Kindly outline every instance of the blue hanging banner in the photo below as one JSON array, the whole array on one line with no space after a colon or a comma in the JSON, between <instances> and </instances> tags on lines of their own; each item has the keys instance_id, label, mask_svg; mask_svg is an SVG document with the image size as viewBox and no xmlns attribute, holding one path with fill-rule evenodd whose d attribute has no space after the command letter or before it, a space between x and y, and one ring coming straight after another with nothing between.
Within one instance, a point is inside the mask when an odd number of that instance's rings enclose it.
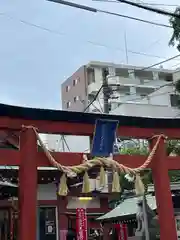
<instances>
[{"instance_id":1,"label":"blue hanging banner","mask_svg":"<svg viewBox=\"0 0 180 240\"><path fill-rule=\"evenodd\" d=\"M107 157L114 152L114 145L116 134L116 130L119 122L114 120L99 119L97 120L96 121L95 130L93 140L91 154L92 156L96 156L98 157L102 156L103 157Z\"/></svg>"}]
</instances>

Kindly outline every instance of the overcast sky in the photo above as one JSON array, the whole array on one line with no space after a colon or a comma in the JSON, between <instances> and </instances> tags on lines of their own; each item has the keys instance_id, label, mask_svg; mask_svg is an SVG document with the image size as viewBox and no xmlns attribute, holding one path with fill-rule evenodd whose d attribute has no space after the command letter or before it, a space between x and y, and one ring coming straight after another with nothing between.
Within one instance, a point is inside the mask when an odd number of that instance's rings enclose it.
<instances>
[{"instance_id":1,"label":"overcast sky","mask_svg":"<svg viewBox=\"0 0 180 240\"><path fill-rule=\"evenodd\" d=\"M151 25L100 13L95 14L49 2L42 0L1 0L0 3L0 95L0 102L9 104L45 108L52 108L61 109L61 103L60 87L62 82L76 70L80 66L87 63L92 60L113 62L118 63L126 63L125 45L124 36L125 30L127 37L127 45L129 50L146 53L150 55L155 55L160 57L151 57L128 53L128 63L135 65L146 66L163 60L177 54L176 49L168 46L168 42L171 35L171 29ZM119 3L94 2L90 0L76 0L76 2L94 7L127 15L146 19L156 21L160 23L168 24L168 18ZM178 4L180 0L146 0L146 2L158 2L170 4ZM177 60L169 63L163 67L171 67L178 64ZM174 8L166 8L171 10Z\"/></svg>"}]
</instances>

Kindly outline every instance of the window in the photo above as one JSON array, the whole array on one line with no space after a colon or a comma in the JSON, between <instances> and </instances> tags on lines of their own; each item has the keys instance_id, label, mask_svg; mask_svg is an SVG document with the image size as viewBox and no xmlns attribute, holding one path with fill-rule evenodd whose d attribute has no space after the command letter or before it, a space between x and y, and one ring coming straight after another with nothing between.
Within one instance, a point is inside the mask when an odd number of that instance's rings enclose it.
<instances>
[{"instance_id":1,"label":"window","mask_svg":"<svg viewBox=\"0 0 180 240\"><path fill-rule=\"evenodd\" d=\"M80 82L80 77L77 77L76 81L77 79L77 83Z\"/></svg>"},{"instance_id":2,"label":"window","mask_svg":"<svg viewBox=\"0 0 180 240\"><path fill-rule=\"evenodd\" d=\"M77 102L79 100L79 96L75 96L77 97L74 97L74 102Z\"/></svg>"},{"instance_id":3,"label":"window","mask_svg":"<svg viewBox=\"0 0 180 240\"><path fill-rule=\"evenodd\" d=\"M170 94L170 99L171 105L172 107L176 107L180 106L180 95L174 94Z\"/></svg>"},{"instance_id":4,"label":"window","mask_svg":"<svg viewBox=\"0 0 180 240\"><path fill-rule=\"evenodd\" d=\"M93 68L88 68L87 70L87 74L88 84L89 86L90 84L95 82L95 72Z\"/></svg>"},{"instance_id":5,"label":"window","mask_svg":"<svg viewBox=\"0 0 180 240\"><path fill-rule=\"evenodd\" d=\"M69 108L71 106L71 102L69 100L67 103L67 108Z\"/></svg>"},{"instance_id":6,"label":"window","mask_svg":"<svg viewBox=\"0 0 180 240\"><path fill-rule=\"evenodd\" d=\"M166 81L171 82L173 81L173 77L172 74L168 74L165 78Z\"/></svg>"},{"instance_id":7,"label":"window","mask_svg":"<svg viewBox=\"0 0 180 240\"><path fill-rule=\"evenodd\" d=\"M80 78L78 76L77 78L73 80L73 86L77 85L78 82L80 82Z\"/></svg>"},{"instance_id":8,"label":"window","mask_svg":"<svg viewBox=\"0 0 180 240\"><path fill-rule=\"evenodd\" d=\"M143 93L139 95L142 97L143 98L147 96L148 95Z\"/></svg>"},{"instance_id":9,"label":"window","mask_svg":"<svg viewBox=\"0 0 180 240\"><path fill-rule=\"evenodd\" d=\"M66 86L66 92L69 92L70 88L70 86Z\"/></svg>"}]
</instances>

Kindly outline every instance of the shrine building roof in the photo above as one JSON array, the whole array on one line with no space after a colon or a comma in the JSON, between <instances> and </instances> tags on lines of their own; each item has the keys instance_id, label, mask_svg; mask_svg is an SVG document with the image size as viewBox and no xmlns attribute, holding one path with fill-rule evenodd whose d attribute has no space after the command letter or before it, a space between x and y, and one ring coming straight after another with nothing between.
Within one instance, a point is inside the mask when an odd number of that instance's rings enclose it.
<instances>
[{"instance_id":1,"label":"shrine building roof","mask_svg":"<svg viewBox=\"0 0 180 240\"><path fill-rule=\"evenodd\" d=\"M138 197L131 197L124 200L115 208L106 214L96 219L99 221L105 221L116 220L124 218L132 218L132 216L135 216L137 211L137 207ZM149 206L152 210L156 210L156 201L155 196L149 195L146 196L147 202Z\"/></svg>"}]
</instances>

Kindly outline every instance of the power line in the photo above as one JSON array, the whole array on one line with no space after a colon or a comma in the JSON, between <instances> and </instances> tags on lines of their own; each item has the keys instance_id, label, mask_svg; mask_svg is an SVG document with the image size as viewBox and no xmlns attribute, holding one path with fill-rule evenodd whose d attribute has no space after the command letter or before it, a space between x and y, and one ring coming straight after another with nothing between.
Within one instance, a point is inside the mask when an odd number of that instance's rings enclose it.
<instances>
[{"instance_id":1,"label":"power line","mask_svg":"<svg viewBox=\"0 0 180 240\"><path fill-rule=\"evenodd\" d=\"M10 19L16 20L25 25L39 29L43 31L49 32L49 33L58 35L63 36L71 36L71 34L69 34L53 30L50 29L33 23L27 21L22 19L18 19L9 15L8 15L4 13L0 13L1 16L4 16L9 18ZM113 49L117 51L121 51L124 52L124 50L118 47L115 47L108 45L93 41L89 40L83 40L81 39L80 41L90 44L94 46L96 46L103 47L109 49ZM146 53L142 52L141 52L130 50L128 48L127 52L136 55L140 55L154 58L165 59L165 57L160 56ZM169 27L171 27L170 25Z\"/></svg>"},{"instance_id":2,"label":"power line","mask_svg":"<svg viewBox=\"0 0 180 240\"><path fill-rule=\"evenodd\" d=\"M141 22L153 25L159 26L161 27L172 28L172 26L151 21L138 18L125 15L113 12L103 10L87 6L88 5L83 5L70 2L62 0L46 0L48 1L57 3L68 6L76 8L87 11L95 13L99 12L102 13L106 14L120 17Z\"/></svg>"},{"instance_id":3,"label":"power line","mask_svg":"<svg viewBox=\"0 0 180 240\"><path fill-rule=\"evenodd\" d=\"M151 3L145 2L141 2L141 4L152 6L159 6L172 7L177 7L180 6L175 4L171 4L157 3Z\"/></svg>"},{"instance_id":4,"label":"power line","mask_svg":"<svg viewBox=\"0 0 180 240\"><path fill-rule=\"evenodd\" d=\"M145 5L154 6L158 6L173 7L178 7L180 6L175 4L171 4L157 3L150 3L141 1L141 4ZM101 2L116 3L121 3L116 0L93 0L92 1L97 2Z\"/></svg>"},{"instance_id":5,"label":"power line","mask_svg":"<svg viewBox=\"0 0 180 240\"><path fill-rule=\"evenodd\" d=\"M103 113L103 110L101 110L101 106L99 110L98 107L93 103L92 102L93 107L100 113ZM97 99L98 99L98 98L97 97Z\"/></svg>"},{"instance_id":6,"label":"power line","mask_svg":"<svg viewBox=\"0 0 180 240\"><path fill-rule=\"evenodd\" d=\"M116 0L119 2L127 4L133 6L149 11L157 13L163 15L168 16L175 17L179 19L180 19L180 15L157 8L150 7L126 0ZM83 5L67 1L63 0L48 0L48 1L57 3L68 6L80 9L91 12L96 13L99 11L99 12L110 13L107 11L100 10L92 7L86 6L88 5Z\"/></svg>"},{"instance_id":7,"label":"power line","mask_svg":"<svg viewBox=\"0 0 180 240\"><path fill-rule=\"evenodd\" d=\"M168 25L155 22L142 19L141 19L134 17L124 15L117 13L106 11L102 10L98 10L98 12L103 13L110 15L118 16L119 17L126 18L128 19L137 21L153 25L161 27L172 28L172 26Z\"/></svg>"},{"instance_id":8,"label":"power line","mask_svg":"<svg viewBox=\"0 0 180 240\"><path fill-rule=\"evenodd\" d=\"M101 112L103 112L103 108L100 101L99 97L98 96L97 100L99 104Z\"/></svg>"},{"instance_id":9,"label":"power line","mask_svg":"<svg viewBox=\"0 0 180 240\"><path fill-rule=\"evenodd\" d=\"M103 85L101 85L101 86L95 95L93 99L87 106L84 110L83 112L86 112L89 108L96 100L103 87Z\"/></svg>"},{"instance_id":10,"label":"power line","mask_svg":"<svg viewBox=\"0 0 180 240\"><path fill-rule=\"evenodd\" d=\"M179 54L177 55L176 55L165 60L151 65L147 67L142 68L141 71L146 70L150 69L148 68L153 68L154 67L162 64L175 59L179 57L180 57L180 54Z\"/></svg>"},{"instance_id":11,"label":"power line","mask_svg":"<svg viewBox=\"0 0 180 240\"><path fill-rule=\"evenodd\" d=\"M167 11L157 8L145 6L145 5L129 1L130 0L116 0L119 2L123 3L139 8L149 11L163 15L173 17L180 19L180 15L178 15L178 14Z\"/></svg>"}]
</instances>

